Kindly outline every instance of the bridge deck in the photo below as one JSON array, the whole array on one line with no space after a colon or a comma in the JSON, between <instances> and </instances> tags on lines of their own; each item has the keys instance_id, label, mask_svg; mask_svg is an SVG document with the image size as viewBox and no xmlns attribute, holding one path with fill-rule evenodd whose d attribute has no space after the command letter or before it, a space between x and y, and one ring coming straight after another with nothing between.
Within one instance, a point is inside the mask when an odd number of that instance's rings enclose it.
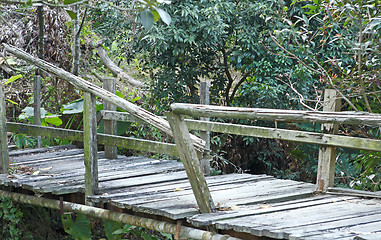
<instances>
[{"instance_id":1,"label":"bridge deck","mask_svg":"<svg viewBox=\"0 0 381 240\"><path fill-rule=\"evenodd\" d=\"M207 177L207 181L218 211L210 214L199 214L193 194L182 164L172 160L158 160L141 157L131 157L119 156L117 160L108 160L104 158L104 153L99 151L99 188L97 194L88 198L95 203L104 203L139 213L146 213L176 220L185 218L191 224L196 227L213 226L223 231L227 230L239 233L245 233L255 236L264 236L279 239L347 239L381 239L381 201L377 199L363 199L349 196L319 195L313 196L314 185L290 180L282 180L266 175L232 174ZM25 189L40 194L48 194L59 195L84 192L84 177L83 150L71 146L25 151L16 151L10 152L13 174L9 176L0 174L0 185Z\"/></svg>"}]
</instances>

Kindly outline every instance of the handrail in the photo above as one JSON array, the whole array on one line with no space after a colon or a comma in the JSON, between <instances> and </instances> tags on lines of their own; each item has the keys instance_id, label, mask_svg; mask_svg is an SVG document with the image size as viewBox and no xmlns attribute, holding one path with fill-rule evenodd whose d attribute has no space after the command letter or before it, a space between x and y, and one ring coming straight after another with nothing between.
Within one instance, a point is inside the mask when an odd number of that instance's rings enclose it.
<instances>
[{"instance_id":1,"label":"handrail","mask_svg":"<svg viewBox=\"0 0 381 240\"><path fill-rule=\"evenodd\" d=\"M290 110L278 109L250 108L217 106L180 103L175 103L171 105L172 111L177 114L188 115L196 117L213 117L245 119L256 120L286 121L299 122L331 123L343 124L381 126L381 114L377 114L365 112L353 112L349 111L345 112L335 112L313 111Z\"/></svg>"},{"instance_id":2,"label":"handrail","mask_svg":"<svg viewBox=\"0 0 381 240\"><path fill-rule=\"evenodd\" d=\"M184 120L189 130L194 130L209 131L213 132L234 134L238 135L272 139L278 139L299 142L314 144L325 145L348 148L375 151L381 151L381 141L376 139L371 139L338 135L334 134L307 132L305 131L253 126L208 121L185 119ZM127 113L102 110L101 113L104 119L110 120L123 121L138 123L144 123L144 122ZM324 112L327 113L332 113L328 115L335 121L345 114L338 114L337 116L331 112ZM181 108L180 105L186 105L188 109L190 104L181 104L177 103L172 105L176 105L177 110ZM203 105L194 105L195 108L200 109L204 107L210 107ZM316 121L310 119L302 118L300 122ZM266 112L279 111L276 109L265 109ZM299 115L305 111L293 111ZM197 117L204 116L197 112ZM381 122L381 114L372 114L380 117ZM210 115L220 115L220 113L213 114L212 111ZM351 118L352 123L353 122L358 120ZM195 114L187 112L190 116ZM276 113L271 115L277 117ZM213 108L218 106L209 106ZM254 109L258 111L263 109ZM250 115L253 118L258 117ZM360 114L360 118L364 117ZM268 114L266 118L270 117ZM173 112L179 112L178 110Z\"/></svg>"},{"instance_id":3,"label":"handrail","mask_svg":"<svg viewBox=\"0 0 381 240\"><path fill-rule=\"evenodd\" d=\"M187 124L191 129L207 130L208 131L258 137L263 138L278 139L316 144L323 146L319 150L319 158L317 180L316 186L318 191L326 192L328 187L333 187L334 172L336 153L335 146L350 148L377 151L381 151L381 140L337 135L335 131L327 132L324 130L333 124L343 123L348 124L360 124L376 126L381 126L381 114L358 113L348 112L319 112L288 110L248 108L230 107L190 104L175 103L171 105L172 113L171 111L172 118L182 119L179 116L184 115L199 117L216 117L258 120L285 121L314 122L325 123L323 133L318 133L302 131L233 124L220 123L207 121L181 120L183 124ZM334 100L328 103L335 102L334 97L335 93L326 89L326 97ZM192 146L188 146L187 151L191 151Z\"/></svg>"}]
</instances>

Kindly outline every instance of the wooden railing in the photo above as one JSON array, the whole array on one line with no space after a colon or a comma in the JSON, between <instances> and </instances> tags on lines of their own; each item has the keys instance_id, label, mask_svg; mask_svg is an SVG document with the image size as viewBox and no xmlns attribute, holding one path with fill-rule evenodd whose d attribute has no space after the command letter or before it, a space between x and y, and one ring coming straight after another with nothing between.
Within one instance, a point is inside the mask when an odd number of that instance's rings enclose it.
<instances>
[{"instance_id":1,"label":"wooden railing","mask_svg":"<svg viewBox=\"0 0 381 240\"><path fill-rule=\"evenodd\" d=\"M207 131L273 139L278 139L320 145L316 190L326 192L327 188L333 186L336 153L335 148L340 147L373 151L381 151L381 140L346 136L334 134L336 131L332 129L334 125L339 124L365 125L381 127L381 114L372 114L364 112L354 112L304 111L272 109L244 108L200 105L175 103L171 105L172 112L168 117L179 119L181 115L186 115L196 117L225 118L232 118L254 120L285 121L290 122L305 122L322 123L322 133L318 133L302 131L273 128L225 123L204 121L187 121L188 128ZM183 144L184 140L178 139L177 146L185 146L182 151L191 151L192 146ZM326 96L332 96L328 89ZM327 103L332 103L328 98ZM325 133L330 130L333 133ZM329 129L326 125L331 126ZM175 123L180 125L180 122ZM183 130L185 135L186 130Z\"/></svg>"},{"instance_id":2,"label":"wooden railing","mask_svg":"<svg viewBox=\"0 0 381 240\"><path fill-rule=\"evenodd\" d=\"M8 45L3 45L7 51L68 82L84 92L85 105L84 117L84 132L80 131L30 125L18 123L6 123L5 112L5 103L3 87L0 85L0 147L1 173L8 172L9 162L7 143L7 132L15 132L48 137L61 138L74 141L84 141L85 163L85 196L93 195L98 187L97 144L114 147L120 147L148 152L178 156L181 157L195 196L201 212L205 213L214 211L214 203L205 180L204 174L199 160L205 147L205 141L189 133L189 129L199 130L205 132L216 132L308 143L321 145L318 170L317 185L317 190L325 192L328 187L333 186L335 155L335 147L342 147L375 151L381 151L381 140L343 136L335 134L335 124L361 124L381 127L381 115L375 114L352 112L328 112L335 107L335 96L326 101L332 106L321 112L269 109L239 108L202 105L182 104L176 103L171 106L172 111L167 114L168 121L145 110L117 96L111 92L101 88L55 66ZM103 99L104 103L109 103L115 105L128 112L128 114L111 111L102 111L103 120L114 121L142 122L153 126L167 134L173 136L176 144L164 143L105 134L96 134L96 97ZM239 119L323 123L323 133L317 133L265 127L221 123L208 121L208 118L235 118ZM201 118L203 120L184 120L181 115L188 115ZM327 91L326 96L334 96ZM111 158L116 154L110 154Z\"/></svg>"}]
</instances>

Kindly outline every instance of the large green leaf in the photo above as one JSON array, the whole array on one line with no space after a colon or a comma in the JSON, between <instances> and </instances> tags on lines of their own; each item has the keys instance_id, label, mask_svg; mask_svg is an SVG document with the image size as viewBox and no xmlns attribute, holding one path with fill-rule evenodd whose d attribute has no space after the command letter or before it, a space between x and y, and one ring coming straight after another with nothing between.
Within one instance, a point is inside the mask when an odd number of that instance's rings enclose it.
<instances>
[{"instance_id":1,"label":"large green leaf","mask_svg":"<svg viewBox=\"0 0 381 240\"><path fill-rule=\"evenodd\" d=\"M164 23L167 23L165 24L170 25L171 21L171 17L165 10L158 8L156 8L156 10L160 16Z\"/></svg>"},{"instance_id":2,"label":"large green leaf","mask_svg":"<svg viewBox=\"0 0 381 240\"><path fill-rule=\"evenodd\" d=\"M148 30L151 29L154 23L154 17L150 10L146 9L147 10L142 11L140 15L140 19L142 24L143 24L144 28Z\"/></svg>"}]
</instances>

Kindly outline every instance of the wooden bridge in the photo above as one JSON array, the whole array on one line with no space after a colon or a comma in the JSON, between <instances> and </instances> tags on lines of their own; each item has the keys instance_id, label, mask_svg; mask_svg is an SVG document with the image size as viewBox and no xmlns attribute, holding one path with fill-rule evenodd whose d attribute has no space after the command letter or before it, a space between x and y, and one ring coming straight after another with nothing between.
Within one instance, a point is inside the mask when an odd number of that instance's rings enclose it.
<instances>
[{"instance_id":1,"label":"wooden bridge","mask_svg":"<svg viewBox=\"0 0 381 240\"><path fill-rule=\"evenodd\" d=\"M114 94L10 46L4 45L7 51L71 83L85 92L84 132L16 123L6 122L4 92L0 85L0 158L1 162L0 187L0 196L10 197L17 201L110 219L173 234L175 238L212 239L381 239L381 194L335 188L333 184L336 146L375 151L381 151L381 140L342 136L336 134L335 125L340 124L361 124L381 127L381 116L376 114L347 112L328 112L334 109L337 103L336 92L326 91L326 108L321 112L263 109L237 108L184 104L173 104L167 116L168 122L118 97ZM203 170L207 165L209 153L205 147L205 141L189 133L189 129L201 131L204 136L208 131L319 144L320 148L317 182L313 184L279 179L266 175L232 174L205 177ZM7 132L13 132L52 137L84 142L84 150L71 145L16 151L8 151ZM111 135L115 120L147 123L174 137L175 144L157 142ZM323 123L323 133L318 133L211 122L206 118L235 118L239 119ZM95 103L96 96L127 111L130 114L102 110L101 115L110 127L108 134L97 134ZM119 147L180 157L181 161L119 156L115 156L115 147ZM184 115L203 118L203 120L183 120ZM105 152L97 150L97 145L105 145Z\"/></svg>"}]
</instances>

